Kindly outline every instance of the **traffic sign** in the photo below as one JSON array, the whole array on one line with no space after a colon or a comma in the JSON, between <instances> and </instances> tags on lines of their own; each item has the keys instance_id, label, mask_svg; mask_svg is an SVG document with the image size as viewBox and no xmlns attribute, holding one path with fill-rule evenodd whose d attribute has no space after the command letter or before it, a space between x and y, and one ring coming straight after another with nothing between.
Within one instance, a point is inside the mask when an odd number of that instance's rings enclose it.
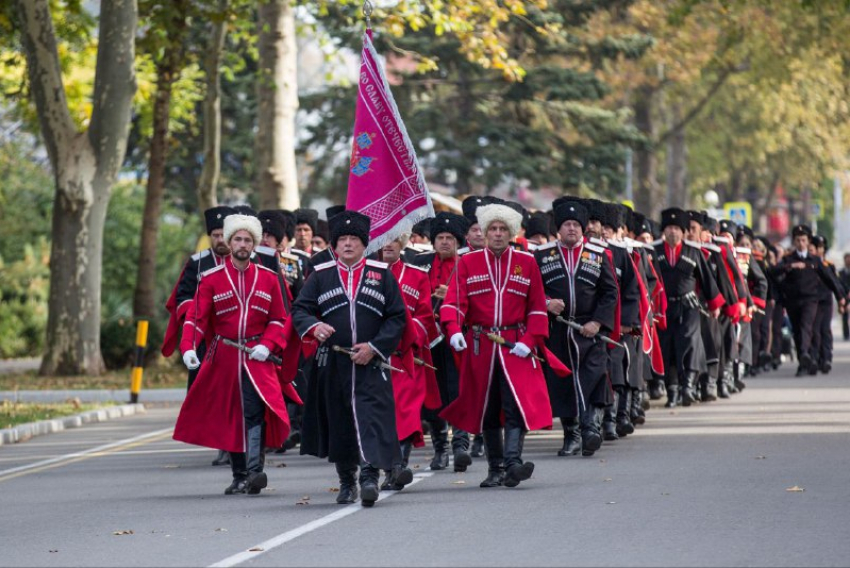
<instances>
[{"instance_id":1,"label":"traffic sign","mask_svg":"<svg viewBox=\"0 0 850 568\"><path fill-rule=\"evenodd\" d=\"M725 213L729 219L739 225L745 225L752 228L752 208L750 202L725 202L723 208Z\"/></svg>"}]
</instances>

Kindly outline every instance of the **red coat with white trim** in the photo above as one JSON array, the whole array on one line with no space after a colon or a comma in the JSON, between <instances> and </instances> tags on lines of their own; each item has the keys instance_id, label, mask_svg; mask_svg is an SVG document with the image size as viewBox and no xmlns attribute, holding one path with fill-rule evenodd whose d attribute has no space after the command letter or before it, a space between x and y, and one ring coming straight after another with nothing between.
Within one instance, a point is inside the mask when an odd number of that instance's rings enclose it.
<instances>
[{"instance_id":1,"label":"red coat with white trim","mask_svg":"<svg viewBox=\"0 0 850 568\"><path fill-rule=\"evenodd\" d=\"M422 268L397 261L389 267L398 282L407 313L407 323L404 334L398 348L399 356L392 358L393 364L405 372L392 372L392 378L398 436L401 441L413 436L413 443L417 448L424 445L421 415L422 408L425 404L430 408L438 408L442 405L434 371L424 366L415 364L414 357L421 359L427 364L434 366L429 348L441 340L442 336L436 322L431 303L431 287L428 272Z\"/></svg>"},{"instance_id":2,"label":"red coat with white trim","mask_svg":"<svg viewBox=\"0 0 850 568\"><path fill-rule=\"evenodd\" d=\"M523 358L509 353L510 348L497 346L486 335L492 330L511 342L521 342L533 350L542 346L548 335L548 321L545 295L540 272L533 255L508 248L498 258L488 249L471 252L460 257L456 278L450 282L447 295L440 311L440 319L448 338L464 329L467 348L460 353L460 392L458 398L442 411L441 416L457 427L474 434L481 433L493 366L500 365L509 384L528 430L551 428L552 418L546 381L539 362L530 357ZM482 326L479 333L472 326Z\"/></svg>"},{"instance_id":3,"label":"red coat with white trim","mask_svg":"<svg viewBox=\"0 0 850 568\"><path fill-rule=\"evenodd\" d=\"M204 336L211 338L201 370L186 397L177 420L173 438L179 441L234 452L245 452L240 373L242 368L266 405L266 447L280 447L289 435L290 424L275 365L269 361L261 362L249 359L248 354L222 342L223 337L252 347L262 343L273 353L281 354L284 346L284 307L278 277L275 272L251 262L243 272L237 269L229 256L224 264L203 273L196 298L187 315L180 347L182 353L193 349Z\"/></svg>"}]
</instances>

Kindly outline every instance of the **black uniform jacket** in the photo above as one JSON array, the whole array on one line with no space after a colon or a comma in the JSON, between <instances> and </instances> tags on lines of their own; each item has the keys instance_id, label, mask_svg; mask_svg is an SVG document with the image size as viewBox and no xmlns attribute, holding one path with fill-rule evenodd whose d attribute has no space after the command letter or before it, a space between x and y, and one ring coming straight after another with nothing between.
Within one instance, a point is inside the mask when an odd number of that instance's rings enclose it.
<instances>
[{"instance_id":1,"label":"black uniform jacket","mask_svg":"<svg viewBox=\"0 0 850 568\"><path fill-rule=\"evenodd\" d=\"M809 253L804 258L795 250L783 257L783 258L771 271L780 285L783 301L787 305L792 306L819 300L822 282L838 298L842 297L842 290L836 278L831 277L820 258ZM802 262L806 266L802 268L792 268L793 263Z\"/></svg>"},{"instance_id":2,"label":"black uniform jacket","mask_svg":"<svg viewBox=\"0 0 850 568\"><path fill-rule=\"evenodd\" d=\"M390 371L374 365L381 360L388 361L400 342L406 323L406 310L397 281L385 263L372 260L360 260L364 264L358 286L351 299L343 286L337 261L330 261L316 266L314 272L307 280L293 307L293 323L302 338L321 322L331 325L336 331L318 349L305 405L302 432L301 453L323 457L334 463L355 464L365 461L382 469L389 469L401 459L396 429L394 401ZM333 346L348 348L367 341L378 354L370 365L355 365L347 354L334 351Z\"/></svg>"}]
</instances>

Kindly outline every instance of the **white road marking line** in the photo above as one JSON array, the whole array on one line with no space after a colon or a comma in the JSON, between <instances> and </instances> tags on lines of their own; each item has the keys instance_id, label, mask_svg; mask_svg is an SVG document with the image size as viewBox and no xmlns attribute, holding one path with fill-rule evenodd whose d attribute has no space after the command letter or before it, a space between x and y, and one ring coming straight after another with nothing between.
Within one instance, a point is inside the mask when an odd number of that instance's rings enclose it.
<instances>
[{"instance_id":1,"label":"white road marking line","mask_svg":"<svg viewBox=\"0 0 850 568\"><path fill-rule=\"evenodd\" d=\"M361 503L355 503L330 514L279 535L253 546L248 550L236 554L210 565L210 568L229 568L255 558L287 543L299 537L319 529L341 519L351 515L363 509ZM414 480L406 487L408 488L434 474L430 472L414 474ZM378 501L383 501L400 492L392 491L385 491L380 493Z\"/></svg>"},{"instance_id":2,"label":"white road marking line","mask_svg":"<svg viewBox=\"0 0 850 568\"><path fill-rule=\"evenodd\" d=\"M103 445L87 450L68 454L30 464L0 471L0 477L45 466L64 461L74 459L107 450L124 445L144 440L148 438L159 436L173 431L173 427L151 432L130 438Z\"/></svg>"}]
</instances>

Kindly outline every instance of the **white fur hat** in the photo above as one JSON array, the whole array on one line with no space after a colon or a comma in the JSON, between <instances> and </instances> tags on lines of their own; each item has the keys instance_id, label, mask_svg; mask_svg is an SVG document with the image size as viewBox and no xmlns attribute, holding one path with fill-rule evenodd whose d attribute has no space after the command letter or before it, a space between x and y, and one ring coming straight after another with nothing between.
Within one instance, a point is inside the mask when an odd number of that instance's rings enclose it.
<instances>
[{"instance_id":1,"label":"white fur hat","mask_svg":"<svg viewBox=\"0 0 850 568\"><path fill-rule=\"evenodd\" d=\"M223 234L225 243L229 243L233 235L240 230L244 230L250 233L254 240L254 245L259 245L262 239L262 235L263 231L261 222L258 218L253 216L240 214L231 214L226 217L224 221Z\"/></svg>"},{"instance_id":2,"label":"white fur hat","mask_svg":"<svg viewBox=\"0 0 850 568\"><path fill-rule=\"evenodd\" d=\"M476 210L476 214L480 227L485 233L492 222L496 221L500 221L506 224L512 237L517 236L520 230L522 221L522 215L510 207L499 204L490 204L479 206Z\"/></svg>"}]
</instances>

